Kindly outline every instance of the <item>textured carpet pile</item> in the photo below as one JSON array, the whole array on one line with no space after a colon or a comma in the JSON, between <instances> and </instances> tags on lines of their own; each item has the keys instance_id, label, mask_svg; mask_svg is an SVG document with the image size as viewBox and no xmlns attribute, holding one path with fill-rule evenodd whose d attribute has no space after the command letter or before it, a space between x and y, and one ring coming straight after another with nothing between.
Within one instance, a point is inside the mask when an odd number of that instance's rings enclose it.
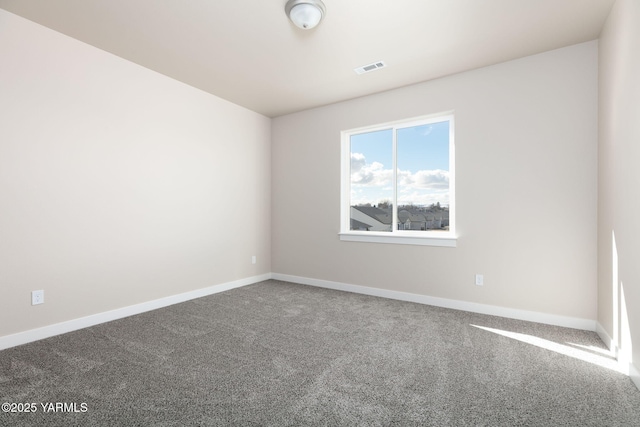
<instances>
[{"instance_id":1,"label":"textured carpet pile","mask_svg":"<svg viewBox=\"0 0 640 427\"><path fill-rule=\"evenodd\" d=\"M6 350L0 352L0 402L36 404L36 412L0 412L0 426L45 425L260 426L640 426L640 393L626 376L612 369L616 365L595 333L526 322L275 281L267 281ZM50 403L67 403L54 411Z\"/></svg>"}]
</instances>

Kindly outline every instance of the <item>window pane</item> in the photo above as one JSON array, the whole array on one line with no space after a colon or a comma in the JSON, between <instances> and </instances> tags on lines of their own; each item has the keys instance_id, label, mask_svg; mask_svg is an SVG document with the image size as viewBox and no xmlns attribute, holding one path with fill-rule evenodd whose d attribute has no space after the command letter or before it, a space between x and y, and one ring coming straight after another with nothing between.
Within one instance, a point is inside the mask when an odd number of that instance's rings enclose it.
<instances>
[{"instance_id":1,"label":"window pane","mask_svg":"<svg viewBox=\"0 0 640 427\"><path fill-rule=\"evenodd\" d=\"M393 166L392 162L393 134L392 129L384 130L353 135L350 138L350 229L364 231L391 231L392 218L393 182Z\"/></svg>"},{"instance_id":2,"label":"window pane","mask_svg":"<svg viewBox=\"0 0 640 427\"><path fill-rule=\"evenodd\" d=\"M449 178L449 122L446 121L399 129L397 130L397 172L398 230L425 231L449 230L449 197L450 193Z\"/></svg>"}]
</instances>

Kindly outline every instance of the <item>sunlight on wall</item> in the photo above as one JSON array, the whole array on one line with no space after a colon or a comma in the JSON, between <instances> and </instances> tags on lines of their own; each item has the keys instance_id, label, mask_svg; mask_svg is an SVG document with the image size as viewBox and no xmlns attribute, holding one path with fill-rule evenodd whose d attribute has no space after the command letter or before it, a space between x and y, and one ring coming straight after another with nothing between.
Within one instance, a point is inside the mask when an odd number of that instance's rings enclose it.
<instances>
[{"instance_id":1,"label":"sunlight on wall","mask_svg":"<svg viewBox=\"0 0 640 427\"><path fill-rule=\"evenodd\" d=\"M617 357L620 371L628 375L630 374L630 365L632 362L632 343L630 326L629 322L623 282L619 279L619 263L617 246L615 233L612 229L612 273L613 335L613 343L615 347L612 350Z\"/></svg>"},{"instance_id":2,"label":"sunlight on wall","mask_svg":"<svg viewBox=\"0 0 640 427\"><path fill-rule=\"evenodd\" d=\"M624 286L622 282L620 282L620 345L618 355L618 361L621 368L628 376L630 373L629 369L632 362L632 347L631 332L629 322L625 297Z\"/></svg>"},{"instance_id":3,"label":"sunlight on wall","mask_svg":"<svg viewBox=\"0 0 640 427\"><path fill-rule=\"evenodd\" d=\"M565 345L530 335L508 331L476 325L470 325L477 328L500 335L542 348L548 350L602 367L617 372L621 372L620 368L612 353L604 349L570 343Z\"/></svg>"},{"instance_id":4,"label":"sunlight on wall","mask_svg":"<svg viewBox=\"0 0 640 427\"><path fill-rule=\"evenodd\" d=\"M618 300L619 302L618 287L618 254L615 236L615 233L612 229L612 298L613 332L612 340L616 348L611 350L617 351L617 347L619 344L619 307Z\"/></svg>"}]
</instances>

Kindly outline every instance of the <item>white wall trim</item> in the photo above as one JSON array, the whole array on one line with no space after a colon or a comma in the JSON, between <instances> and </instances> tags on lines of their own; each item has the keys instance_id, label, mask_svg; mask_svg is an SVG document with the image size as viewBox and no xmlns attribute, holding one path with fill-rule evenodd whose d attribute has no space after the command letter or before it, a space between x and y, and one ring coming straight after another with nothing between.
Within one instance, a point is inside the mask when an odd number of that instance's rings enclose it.
<instances>
[{"instance_id":1,"label":"white wall trim","mask_svg":"<svg viewBox=\"0 0 640 427\"><path fill-rule=\"evenodd\" d=\"M618 357L618 349L617 345L614 341L609 335L603 326L598 322L596 322L596 332L605 345L607 346L613 356L617 359Z\"/></svg>"},{"instance_id":2,"label":"white wall trim","mask_svg":"<svg viewBox=\"0 0 640 427\"><path fill-rule=\"evenodd\" d=\"M216 285L121 308L5 336L0 338L0 350L9 348L115 320L198 298L218 293L272 279L337 290L417 303L515 319L585 330L595 331L616 357L618 352L616 345L599 322L583 319L515 309L422 295L303 277L274 273L267 273L256 276ZM629 363L628 376L640 391L640 372L633 363Z\"/></svg>"},{"instance_id":3,"label":"white wall trim","mask_svg":"<svg viewBox=\"0 0 640 427\"><path fill-rule=\"evenodd\" d=\"M604 343L605 343L619 364L620 371L628 376L637 388L640 390L640 371L633 363L628 361L630 356L622 355L620 349L617 344L608 334L603 326L597 321L596 328L596 332Z\"/></svg>"},{"instance_id":4,"label":"white wall trim","mask_svg":"<svg viewBox=\"0 0 640 427\"><path fill-rule=\"evenodd\" d=\"M330 281L309 278L276 273L272 273L272 279L356 293L423 304L496 316L540 323L591 331L596 331L596 320L576 318L496 306L429 296L369 287Z\"/></svg>"},{"instance_id":5,"label":"white wall trim","mask_svg":"<svg viewBox=\"0 0 640 427\"><path fill-rule=\"evenodd\" d=\"M271 279L271 273L265 274L216 285L154 300L88 316L9 335L0 337L0 350L9 348L58 335L126 317L206 296Z\"/></svg>"},{"instance_id":6,"label":"white wall trim","mask_svg":"<svg viewBox=\"0 0 640 427\"><path fill-rule=\"evenodd\" d=\"M412 245L431 246L450 247L457 247L457 237L435 237L431 236L427 237L423 235L401 235L401 232L397 232L392 235L389 233L364 232L351 231L338 234L341 241L378 243ZM423 232L405 232L408 233L425 233Z\"/></svg>"},{"instance_id":7,"label":"white wall trim","mask_svg":"<svg viewBox=\"0 0 640 427\"><path fill-rule=\"evenodd\" d=\"M632 355L628 348L616 346L617 354L617 360L620 372L628 376L635 386L640 390L640 371L634 364L632 359Z\"/></svg>"},{"instance_id":8,"label":"white wall trim","mask_svg":"<svg viewBox=\"0 0 640 427\"><path fill-rule=\"evenodd\" d=\"M636 387L640 390L640 371L638 368L637 369L633 363L629 363L629 377Z\"/></svg>"}]
</instances>

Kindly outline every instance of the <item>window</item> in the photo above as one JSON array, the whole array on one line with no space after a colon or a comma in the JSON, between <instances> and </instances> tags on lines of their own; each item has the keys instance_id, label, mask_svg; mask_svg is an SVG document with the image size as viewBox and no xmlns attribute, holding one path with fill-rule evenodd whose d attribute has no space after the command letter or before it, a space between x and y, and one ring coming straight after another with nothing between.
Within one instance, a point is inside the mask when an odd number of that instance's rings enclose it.
<instances>
[{"instance_id":1,"label":"window","mask_svg":"<svg viewBox=\"0 0 640 427\"><path fill-rule=\"evenodd\" d=\"M454 126L453 113L448 113L342 132L342 165L341 240L443 246L455 246Z\"/></svg>"}]
</instances>

